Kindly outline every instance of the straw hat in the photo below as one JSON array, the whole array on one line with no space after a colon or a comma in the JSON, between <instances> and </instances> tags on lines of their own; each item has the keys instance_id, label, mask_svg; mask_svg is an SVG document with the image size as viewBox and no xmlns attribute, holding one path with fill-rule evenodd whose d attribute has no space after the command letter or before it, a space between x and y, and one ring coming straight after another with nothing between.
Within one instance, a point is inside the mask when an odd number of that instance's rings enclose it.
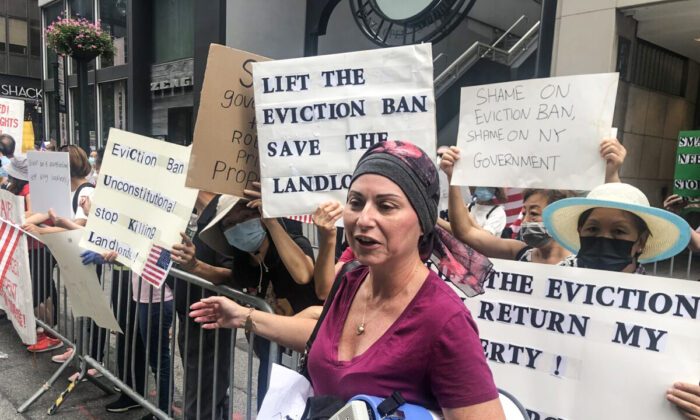
<instances>
[{"instance_id":1,"label":"straw hat","mask_svg":"<svg viewBox=\"0 0 700 420\"><path fill-rule=\"evenodd\" d=\"M28 165L26 155L16 155L10 159L10 164L5 167L5 171L12 177L19 180L27 181L29 180L28 171Z\"/></svg>"},{"instance_id":2,"label":"straw hat","mask_svg":"<svg viewBox=\"0 0 700 420\"><path fill-rule=\"evenodd\" d=\"M688 244L690 237L690 228L687 222L678 216L670 212L650 206L647 198L642 191L631 185L623 183L606 183L595 188L585 197L563 199L548 205L543 212L543 219L547 229L560 244L573 253L578 253L580 246L578 227L578 221L581 214L590 209L598 207L612 208L628 211L636 215L645 221L651 233L639 258L639 263L648 263L672 257L682 251Z\"/></svg>"}]
</instances>

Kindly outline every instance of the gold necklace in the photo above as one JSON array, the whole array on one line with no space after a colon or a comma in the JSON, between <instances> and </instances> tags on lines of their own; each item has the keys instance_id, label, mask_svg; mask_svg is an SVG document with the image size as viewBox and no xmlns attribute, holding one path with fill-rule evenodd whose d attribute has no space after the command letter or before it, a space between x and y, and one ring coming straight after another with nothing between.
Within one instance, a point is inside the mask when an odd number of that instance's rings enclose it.
<instances>
[{"instance_id":1,"label":"gold necklace","mask_svg":"<svg viewBox=\"0 0 700 420\"><path fill-rule=\"evenodd\" d=\"M363 312L362 321L358 326L356 330L356 335L361 336L365 331L365 319L367 308L371 299L371 284L367 296L367 300ZM414 279L416 271L419 265L417 262L412 273L409 281L402 287L400 291L396 293L397 294L388 299L390 300L397 296L404 291L407 287ZM369 276L371 276L371 272L368 275L368 280L370 280Z\"/></svg>"}]
</instances>

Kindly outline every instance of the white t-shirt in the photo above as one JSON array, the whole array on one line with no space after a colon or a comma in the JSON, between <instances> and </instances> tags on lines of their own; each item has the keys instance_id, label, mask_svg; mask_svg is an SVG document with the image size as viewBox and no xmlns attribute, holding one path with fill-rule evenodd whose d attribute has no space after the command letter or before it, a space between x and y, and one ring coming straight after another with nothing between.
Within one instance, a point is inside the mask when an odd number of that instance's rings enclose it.
<instances>
[{"instance_id":1,"label":"white t-shirt","mask_svg":"<svg viewBox=\"0 0 700 420\"><path fill-rule=\"evenodd\" d=\"M73 220L83 219L87 219L88 216L85 213L82 208L79 204L82 197L89 197L92 201L92 198L95 188L86 186L81 189L79 194L77 210L73 212ZM71 210L72 208L75 191L72 191L70 196Z\"/></svg>"},{"instance_id":2,"label":"white t-shirt","mask_svg":"<svg viewBox=\"0 0 700 420\"><path fill-rule=\"evenodd\" d=\"M495 236L500 237L501 234L506 225L506 215L504 207L501 205L484 205L475 203L471 206L470 213L477 223L487 231L491 233Z\"/></svg>"}]
</instances>

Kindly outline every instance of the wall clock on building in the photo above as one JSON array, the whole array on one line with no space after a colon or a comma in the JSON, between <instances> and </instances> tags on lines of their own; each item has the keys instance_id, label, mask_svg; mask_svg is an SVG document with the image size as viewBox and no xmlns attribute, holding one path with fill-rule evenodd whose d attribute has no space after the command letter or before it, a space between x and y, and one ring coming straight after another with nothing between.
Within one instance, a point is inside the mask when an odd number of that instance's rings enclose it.
<instances>
[{"instance_id":1,"label":"wall clock on building","mask_svg":"<svg viewBox=\"0 0 700 420\"><path fill-rule=\"evenodd\" d=\"M449 34L468 14L476 0L350 0L351 10L358 25L366 36L376 44L385 47L396 46L426 42L437 42Z\"/></svg>"}]
</instances>

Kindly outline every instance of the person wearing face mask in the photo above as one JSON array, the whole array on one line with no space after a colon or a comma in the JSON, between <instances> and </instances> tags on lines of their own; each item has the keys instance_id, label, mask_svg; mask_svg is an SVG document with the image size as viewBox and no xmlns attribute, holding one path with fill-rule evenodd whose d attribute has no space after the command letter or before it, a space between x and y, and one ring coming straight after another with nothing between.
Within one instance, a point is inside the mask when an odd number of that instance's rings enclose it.
<instances>
[{"instance_id":1,"label":"person wearing face mask","mask_svg":"<svg viewBox=\"0 0 700 420\"><path fill-rule=\"evenodd\" d=\"M450 224L453 233L456 238L473 248L478 252L490 257L548 264L556 264L571 253L554 241L544 227L541 216L542 212L547 205L558 200L576 195L571 191L536 189L528 189L523 192L523 220L520 230L521 240L498 237L481 228L463 201L461 187L451 185L449 195L449 210L452 217ZM441 168L451 180L454 164L460 157L458 148L454 147L444 153L441 163Z\"/></svg>"},{"instance_id":2,"label":"person wearing face mask","mask_svg":"<svg viewBox=\"0 0 700 420\"><path fill-rule=\"evenodd\" d=\"M313 279L314 264L312 247L308 239L303 236L288 233L281 222L274 218L262 218L262 202L259 191L245 190L246 195L250 200L241 199L226 195L220 196L216 211L216 215L199 235L200 239L213 250L232 259L231 280L233 287L239 288L266 300L278 314L285 315L298 314L308 307L322 305L315 293ZM257 401L260 406L267 388L268 376L267 366L270 342L257 336L254 342L254 348L260 359ZM259 188L259 183L254 183L255 188Z\"/></svg>"},{"instance_id":3,"label":"person wearing face mask","mask_svg":"<svg viewBox=\"0 0 700 420\"><path fill-rule=\"evenodd\" d=\"M646 196L636 187L622 183L608 183L595 188L585 197L565 199L546 207L543 216L546 227L558 242L575 254L562 261L560 265L629 273L646 274L642 264L667 259L683 251L690 241L690 228L686 221L669 211L651 207ZM686 418L695 419L700 415L700 385L677 382L665 392L667 400L676 405Z\"/></svg>"},{"instance_id":4,"label":"person wearing face mask","mask_svg":"<svg viewBox=\"0 0 700 420\"><path fill-rule=\"evenodd\" d=\"M486 231L499 238L506 224L506 217L505 208L499 203L505 203L506 197L504 188L488 187L478 187L469 189L472 194L472 200L467 207L476 223Z\"/></svg>"}]
</instances>

